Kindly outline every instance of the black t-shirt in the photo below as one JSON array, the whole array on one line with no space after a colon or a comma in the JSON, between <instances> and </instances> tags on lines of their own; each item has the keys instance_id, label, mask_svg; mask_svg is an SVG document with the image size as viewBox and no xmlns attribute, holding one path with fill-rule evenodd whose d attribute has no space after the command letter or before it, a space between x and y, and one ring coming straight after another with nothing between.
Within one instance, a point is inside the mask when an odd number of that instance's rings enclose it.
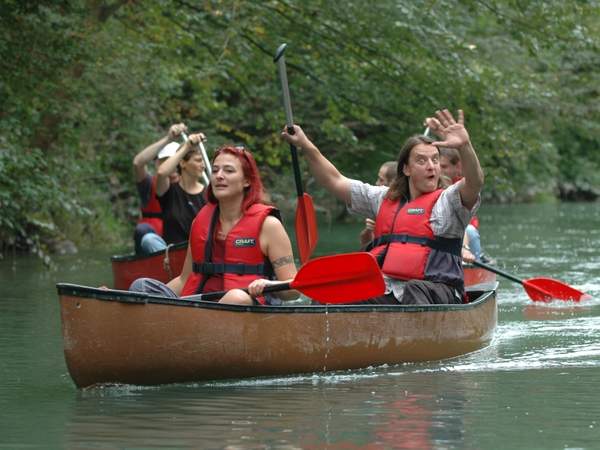
<instances>
[{"instance_id":1,"label":"black t-shirt","mask_svg":"<svg viewBox=\"0 0 600 450\"><path fill-rule=\"evenodd\" d=\"M189 194L180 187L179 183L172 183L169 188L162 196L158 197L162 209L163 217L163 237L168 244L183 242L188 240L192 221L200 210L205 204L204 191L198 194Z\"/></svg>"}]
</instances>

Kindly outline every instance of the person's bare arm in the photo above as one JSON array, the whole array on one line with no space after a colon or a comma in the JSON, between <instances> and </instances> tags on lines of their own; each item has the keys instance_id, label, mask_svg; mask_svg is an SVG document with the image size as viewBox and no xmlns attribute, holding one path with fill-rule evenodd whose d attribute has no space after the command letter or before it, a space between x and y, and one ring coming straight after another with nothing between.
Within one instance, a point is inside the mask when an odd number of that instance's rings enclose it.
<instances>
[{"instance_id":1,"label":"person's bare arm","mask_svg":"<svg viewBox=\"0 0 600 450\"><path fill-rule=\"evenodd\" d=\"M273 266L277 281L262 279L255 280L248 287L249 294L254 297L262 295L263 287L280 282L291 282L297 273L292 251L291 242L283 225L278 219L272 216L268 216L265 220L262 227L259 239L261 245L261 249L265 254ZM279 298L286 300L296 299L300 294L294 290L288 290L275 293Z\"/></svg>"},{"instance_id":2,"label":"person's bare arm","mask_svg":"<svg viewBox=\"0 0 600 450\"><path fill-rule=\"evenodd\" d=\"M310 170L317 182L335 196L346 204L350 204L350 183L349 179L340 173L338 169L334 166L306 136L301 127L294 125L294 134L289 134L286 127L281 135L283 139L301 149L309 165Z\"/></svg>"},{"instance_id":3,"label":"person's bare arm","mask_svg":"<svg viewBox=\"0 0 600 450\"><path fill-rule=\"evenodd\" d=\"M136 183L141 182L147 175L146 165L150 162L155 159L158 153L165 145L178 136L187 129L184 123L179 123L171 126L166 136L159 139L159 140L148 146L136 154L133 160L134 175Z\"/></svg>"},{"instance_id":4,"label":"person's bare arm","mask_svg":"<svg viewBox=\"0 0 600 450\"><path fill-rule=\"evenodd\" d=\"M192 261L191 248L189 244L188 246L185 260L183 265L181 274L168 282L167 285L170 288L175 292L177 296L181 296L181 293L186 282L188 278L192 271Z\"/></svg>"}]
</instances>

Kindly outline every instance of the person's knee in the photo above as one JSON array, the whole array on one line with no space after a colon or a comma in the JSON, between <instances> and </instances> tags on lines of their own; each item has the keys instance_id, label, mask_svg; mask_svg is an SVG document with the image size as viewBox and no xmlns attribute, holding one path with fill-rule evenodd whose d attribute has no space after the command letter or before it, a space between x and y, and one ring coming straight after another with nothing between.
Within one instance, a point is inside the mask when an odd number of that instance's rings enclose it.
<instances>
[{"instance_id":1,"label":"person's knee","mask_svg":"<svg viewBox=\"0 0 600 450\"><path fill-rule=\"evenodd\" d=\"M134 280L130 286L128 291L142 292L142 293L158 295L171 298L178 298L177 294L167 285L161 281L150 278L139 278Z\"/></svg>"},{"instance_id":2,"label":"person's knee","mask_svg":"<svg viewBox=\"0 0 600 450\"><path fill-rule=\"evenodd\" d=\"M141 240L140 246L143 253L148 254L163 250L166 248L166 243L162 237L157 234L152 232L153 233L148 233L143 236Z\"/></svg>"},{"instance_id":3,"label":"person's knee","mask_svg":"<svg viewBox=\"0 0 600 450\"><path fill-rule=\"evenodd\" d=\"M150 284L151 284L149 280L153 280L149 278L138 278L132 282L128 289L129 291L138 292L148 292L148 288Z\"/></svg>"},{"instance_id":4,"label":"person's knee","mask_svg":"<svg viewBox=\"0 0 600 450\"><path fill-rule=\"evenodd\" d=\"M249 294L244 291L240 289L232 289L225 294L219 301L219 303L227 304L248 305L252 305L253 303L252 299Z\"/></svg>"},{"instance_id":5,"label":"person's knee","mask_svg":"<svg viewBox=\"0 0 600 450\"><path fill-rule=\"evenodd\" d=\"M479 230L478 232L477 228L470 224L466 227L466 232L470 239L479 239L480 237Z\"/></svg>"}]
</instances>

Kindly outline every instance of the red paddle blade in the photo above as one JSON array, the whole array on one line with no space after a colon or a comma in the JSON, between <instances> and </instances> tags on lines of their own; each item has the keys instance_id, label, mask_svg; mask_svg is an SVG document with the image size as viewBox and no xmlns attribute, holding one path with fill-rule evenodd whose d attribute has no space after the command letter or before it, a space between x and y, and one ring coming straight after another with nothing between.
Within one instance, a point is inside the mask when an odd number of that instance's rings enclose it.
<instances>
[{"instance_id":1,"label":"red paddle blade","mask_svg":"<svg viewBox=\"0 0 600 450\"><path fill-rule=\"evenodd\" d=\"M318 231L317 227L316 216L312 199L309 194L305 193L300 197L298 197L295 222L296 236L300 260L302 264L309 260L316 246L318 239Z\"/></svg>"},{"instance_id":2,"label":"red paddle blade","mask_svg":"<svg viewBox=\"0 0 600 450\"><path fill-rule=\"evenodd\" d=\"M382 273L375 259L370 253L361 252L315 258L302 266L291 284L291 288L296 289L313 299L321 303L331 304L352 303L372 297L383 295L385 291L385 284Z\"/></svg>"},{"instance_id":3,"label":"red paddle blade","mask_svg":"<svg viewBox=\"0 0 600 450\"><path fill-rule=\"evenodd\" d=\"M556 299L577 302L581 300L586 300L591 298L591 296L555 279L544 277L539 277L526 280L523 281L523 285L530 298L534 301L541 301L548 302Z\"/></svg>"}]
</instances>

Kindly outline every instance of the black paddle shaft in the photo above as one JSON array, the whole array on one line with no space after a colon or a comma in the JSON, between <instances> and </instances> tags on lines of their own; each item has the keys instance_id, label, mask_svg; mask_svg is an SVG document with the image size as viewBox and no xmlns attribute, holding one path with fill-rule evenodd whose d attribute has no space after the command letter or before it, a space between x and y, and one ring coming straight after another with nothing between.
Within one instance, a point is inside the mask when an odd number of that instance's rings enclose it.
<instances>
[{"instance_id":1,"label":"black paddle shaft","mask_svg":"<svg viewBox=\"0 0 600 450\"><path fill-rule=\"evenodd\" d=\"M298 198L303 196L303 189L302 185L301 176L297 151L296 147L292 144L290 144L290 150L292 158L293 169L297 194ZM293 135L294 131L293 127L288 127L288 133Z\"/></svg>"},{"instance_id":2,"label":"black paddle shaft","mask_svg":"<svg viewBox=\"0 0 600 450\"><path fill-rule=\"evenodd\" d=\"M218 291L214 292L183 297L185 300L196 301L200 300L205 301L213 301L221 299L228 291ZM284 282L264 287L263 293L274 292L282 291L291 289L289 282ZM248 289L241 289L245 292L248 293Z\"/></svg>"},{"instance_id":3,"label":"black paddle shaft","mask_svg":"<svg viewBox=\"0 0 600 450\"><path fill-rule=\"evenodd\" d=\"M488 265L478 261L473 261L472 264L475 265L502 276L513 281L523 285L524 281L511 274L505 272L497 268Z\"/></svg>"}]
</instances>

